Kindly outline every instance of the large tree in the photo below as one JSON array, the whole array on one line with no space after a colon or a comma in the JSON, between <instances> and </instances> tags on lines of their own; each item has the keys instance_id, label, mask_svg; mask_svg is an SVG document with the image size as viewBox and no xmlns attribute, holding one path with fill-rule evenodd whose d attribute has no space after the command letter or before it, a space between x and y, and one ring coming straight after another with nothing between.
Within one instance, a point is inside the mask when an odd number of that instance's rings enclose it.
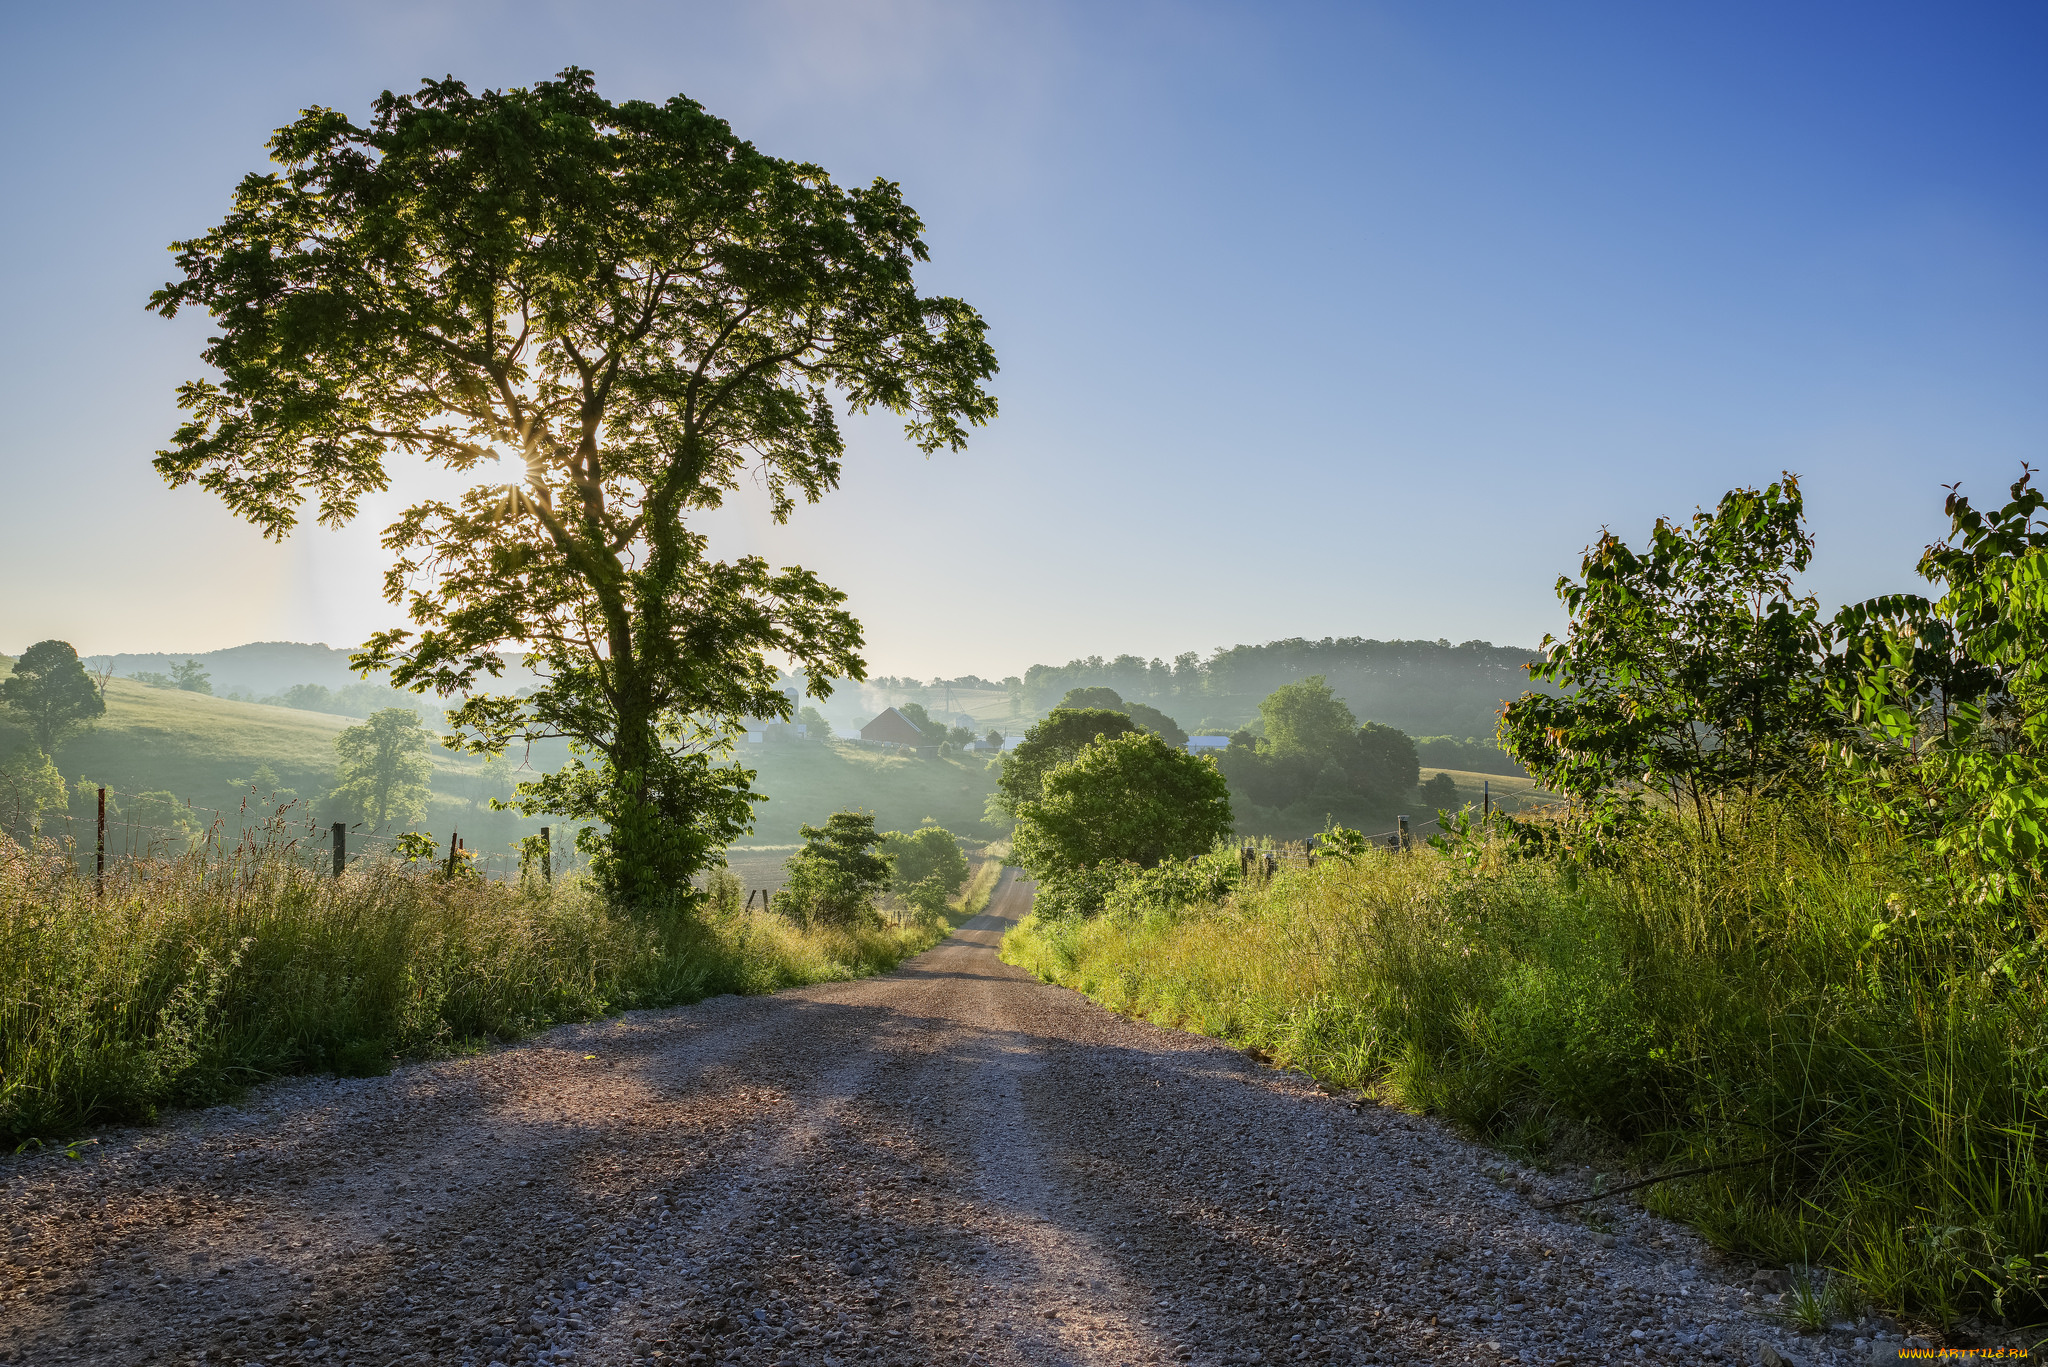
<instances>
[{"instance_id":1,"label":"large tree","mask_svg":"<svg viewBox=\"0 0 2048 1367\"><path fill-rule=\"evenodd\" d=\"M1151 732L1135 731L1106 737L1085 746L1074 758L1053 768L1045 775L1039 797L1022 805L1015 844L1018 860L1038 878L1052 878L1123 861L1151 869L1163 860L1189 858L1206 852L1232 831L1232 814L1224 779L1211 760L1171 747Z\"/></svg>"},{"instance_id":2,"label":"large tree","mask_svg":"<svg viewBox=\"0 0 2048 1367\"><path fill-rule=\"evenodd\" d=\"M1024 806L1040 798L1045 778L1054 768L1073 759L1086 747L1101 738L1132 733L1139 729L1125 713L1101 708L1061 708L1056 708L1028 730L1020 743L1002 759L1002 767L996 788L986 803L991 819L1020 817Z\"/></svg>"},{"instance_id":3,"label":"large tree","mask_svg":"<svg viewBox=\"0 0 2048 1367\"><path fill-rule=\"evenodd\" d=\"M479 480L464 497L415 503L384 535L395 557L385 588L419 628L375 636L354 663L389 670L398 685L470 695L450 714L462 742L484 754L543 737L567 736L579 755L566 769L523 788L522 806L606 822L583 837L610 892L633 905L685 896L689 877L750 820L749 773L716 763L743 717L788 717L791 705L765 653L784 653L807 672L810 696L827 697L829 676L863 678L860 629L837 593L804 569L712 560L691 516L717 507L751 470L778 520L837 485L844 448L835 405L897 412L922 450L955 449L997 410L983 386L996 367L981 318L962 300L919 295L911 271L927 254L920 221L890 182L841 189L818 167L763 155L690 99L611 104L577 68L531 88L475 93L452 79L378 99L367 125L315 107L271 141L280 172L245 178L225 222L177 248L183 276L151 299L160 314L203 306L220 328L204 354L220 375L180 389L187 420L156 464L173 486L196 481L276 539L289 534L308 495L328 525L352 519L362 496L388 487L393 456L413 454ZM475 691L508 643L522 643L546 682L525 699Z\"/></svg>"},{"instance_id":4,"label":"large tree","mask_svg":"<svg viewBox=\"0 0 2048 1367\"><path fill-rule=\"evenodd\" d=\"M420 820L427 812L432 774L428 732L422 727L418 713L405 707L380 710L360 725L349 727L336 734L337 774L335 797L359 812L373 829L382 829L394 822L405 823Z\"/></svg>"},{"instance_id":5,"label":"large tree","mask_svg":"<svg viewBox=\"0 0 2048 1367\"><path fill-rule=\"evenodd\" d=\"M66 734L87 725L105 712L105 703L71 644L61 640L45 640L28 647L14 665L12 674L0 682L0 705L20 717L34 734L38 747L47 755Z\"/></svg>"}]
</instances>

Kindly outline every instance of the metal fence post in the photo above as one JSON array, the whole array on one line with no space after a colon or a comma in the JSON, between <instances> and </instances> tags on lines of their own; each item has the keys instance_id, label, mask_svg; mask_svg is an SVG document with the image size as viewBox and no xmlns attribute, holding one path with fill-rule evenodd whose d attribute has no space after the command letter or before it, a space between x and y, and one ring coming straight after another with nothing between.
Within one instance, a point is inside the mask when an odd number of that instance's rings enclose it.
<instances>
[{"instance_id":1,"label":"metal fence post","mask_svg":"<svg viewBox=\"0 0 2048 1367\"><path fill-rule=\"evenodd\" d=\"M333 822L332 827L332 853L333 875L337 880L343 876L346 860L346 822Z\"/></svg>"},{"instance_id":2,"label":"metal fence post","mask_svg":"<svg viewBox=\"0 0 2048 1367\"><path fill-rule=\"evenodd\" d=\"M545 825L540 828L540 841L542 861L542 871L544 883L552 883L551 860L550 827Z\"/></svg>"},{"instance_id":3,"label":"metal fence post","mask_svg":"<svg viewBox=\"0 0 2048 1367\"><path fill-rule=\"evenodd\" d=\"M96 863L95 890L96 898L103 895L105 856L106 814L106 787L99 786L97 793Z\"/></svg>"}]
</instances>

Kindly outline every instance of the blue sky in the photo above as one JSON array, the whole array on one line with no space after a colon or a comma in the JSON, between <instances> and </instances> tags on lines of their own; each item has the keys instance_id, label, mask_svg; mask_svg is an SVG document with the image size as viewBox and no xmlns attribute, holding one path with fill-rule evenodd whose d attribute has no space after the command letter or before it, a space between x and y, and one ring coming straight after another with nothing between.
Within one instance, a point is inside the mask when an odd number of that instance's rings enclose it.
<instances>
[{"instance_id":1,"label":"blue sky","mask_svg":"<svg viewBox=\"0 0 2048 1367\"><path fill-rule=\"evenodd\" d=\"M0 95L0 299L4 297L0 651L54 634L91 650L201 650L264 638L353 643L392 618L378 598L380 505L355 528L266 545L195 490L166 491L147 465L174 425L173 386L198 373L205 319L156 320L141 305L172 267L165 245L215 223L270 130L313 103L362 114L377 91L450 72L477 86L522 84L577 63L614 99L691 94L768 152L819 162L843 182L890 177L928 220L927 289L966 296L991 322L1004 415L963 454L923 459L885 421L858 422L844 489L779 529L747 498L716 518L717 545L812 567L852 595L877 673L994 675L1089 653L1169 654L1299 634L1534 641L1561 623L1551 586L1603 524L1637 540L1651 523L1788 468L1803 474L1820 550L1810 586L1829 603L1907 587L1950 480L1988 498L2048 450L2048 11L2023 5L1216 4L364 4L11 7L4 30L14 72Z\"/></svg>"}]
</instances>

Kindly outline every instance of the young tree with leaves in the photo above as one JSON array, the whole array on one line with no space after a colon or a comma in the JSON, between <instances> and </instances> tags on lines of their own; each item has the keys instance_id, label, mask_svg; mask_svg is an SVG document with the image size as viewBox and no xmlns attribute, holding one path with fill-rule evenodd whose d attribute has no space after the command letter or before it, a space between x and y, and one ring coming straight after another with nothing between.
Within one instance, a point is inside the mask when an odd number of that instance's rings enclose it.
<instances>
[{"instance_id":1,"label":"young tree with leaves","mask_svg":"<svg viewBox=\"0 0 2048 1367\"><path fill-rule=\"evenodd\" d=\"M374 829L417 821L425 815L431 789L432 764L429 754L429 736L415 710L389 707L374 714L363 724L347 728L336 735L335 746L338 758L335 798L350 805Z\"/></svg>"},{"instance_id":2,"label":"young tree with leaves","mask_svg":"<svg viewBox=\"0 0 2048 1367\"><path fill-rule=\"evenodd\" d=\"M1647 548L1639 553L1608 532L1583 556L1580 579L1560 578L1556 589L1571 618L1565 639L1545 638L1545 660L1529 668L1530 677L1562 689L1559 695L1526 694L1505 707L1499 731L1502 747L1547 787L1608 809L1641 801L1646 791L1667 797L1707 829L1720 830L1727 798L1749 798L1810 768L1818 744L1840 726L1827 702L1823 666L1833 637L1813 598L1794 593L1791 576L1807 567L1812 551L1797 479L1789 473L1767 489L1736 489L1683 525L1658 520Z\"/></svg>"},{"instance_id":3,"label":"young tree with leaves","mask_svg":"<svg viewBox=\"0 0 2048 1367\"><path fill-rule=\"evenodd\" d=\"M30 645L15 663L12 674L0 682L0 704L28 726L39 748L47 757L64 737L87 726L105 713L105 703L71 644L53 639Z\"/></svg>"},{"instance_id":4,"label":"young tree with leaves","mask_svg":"<svg viewBox=\"0 0 2048 1367\"><path fill-rule=\"evenodd\" d=\"M1886 822L1956 859L1979 895L1992 902L2043 891L2048 865L2048 497L2033 485L2033 471L2024 466L2004 505L1980 510L1955 486L1945 502L1951 533L1921 556L1920 574L1943 591L1939 599L1895 594L1845 608L1834 621L1844 648L1837 662L1833 699L1851 730L1837 745L1851 794Z\"/></svg>"},{"instance_id":5,"label":"young tree with leaves","mask_svg":"<svg viewBox=\"0 0 2048 1367\"><path fill-rule=\"evenodd\" d=\"M874 907L876 897L890 883L891 860L878 850L885 838L875 830L873 813L844 810L831 814L823 827L800 826L806 845L785 862L786 883L771 899L771 909L797 923L848 926L870 924L878 920Z\"/></svg>"},{"instance_id":6,"label":"young tree with leaves","mask_svg":"<svg viewBox=\"0 0 2048 1367\"><path fill-rule=\"evenodd\" d=\"M913 832L890 831L882 834L882 852L892 863L891 887L902 893L928 879L936 878L947 896L955 892L966 882L970 871L967 859L952 832L935 824L923 824Z\"/></svg>"},{"instance_id":7,"label":"young tree with leaves","mask_svg":"<svg viewBox=\"0 0 2048 1367\"><path fill-rule=\"evenodd\" d=\"M209 674L197 659L188 659L180 663L173 663L169 677L179 690L211 695L213 691Z\"/></svg>"},{"instance_id":8,"label":"young tree with leaves","mask_svg":"<svg viewBox=\"0 0 2048 1367\"><path fill-rule=\"evenodd\" d=\"M460 742L483 754L545 737L568 737L577 759L522 789L522 808L605 822L582 836L605 888L623 903L650 907L688 896L690 878L751 821L750 773L717 763L743 718L791 715L769 652L793 659L821 699L832 677L862 679L861 631L837 592L803 569L713 560L692 518L717 507L751 470L778 520L837 486L845 447L834 404L900 413L921 450L955 449L997 410L983 386L996 369L982 319L962 300L917 293L912 268L927 257L920 221L890 182L841 189L819 167L765 156L689 99L611 104L574 68L529 89L474 92L452 78L379 99L367 124L313 108L271 140L281 172L245 178L225 222L177 248L183 277L152 297L156 312L206 308L220 329L204 354L220 375L179 390L190 416L156 466L173 486L196 481L276 539L289 534L308 495L330 526L350 521L362 496L389 487L391 458L407 453L480 479L464 497L416 503L384 535L396 558L385 585L419 630L380 633L353 662L411 688L469 695L450 715ZM477 691L514 641L545 683L528 698Z\"/></svg>"},{"instance_id":9,"label":"young tree with leaves","mask_svg":"<svg viewBox=\"0 0 2048 1367\"><path fill-rule=\"evenodd\" d=\"M1149 869L1164 860L1189 858L1204 853L1232 831L1232 816L1225 781L1211 761L1169 746L1152 732L1135 731L1101 738L1046 774L1039 797L1021 805L1015 847L1020 862L1041 878L1125 861Z\"/></svg>"}]
</instances>

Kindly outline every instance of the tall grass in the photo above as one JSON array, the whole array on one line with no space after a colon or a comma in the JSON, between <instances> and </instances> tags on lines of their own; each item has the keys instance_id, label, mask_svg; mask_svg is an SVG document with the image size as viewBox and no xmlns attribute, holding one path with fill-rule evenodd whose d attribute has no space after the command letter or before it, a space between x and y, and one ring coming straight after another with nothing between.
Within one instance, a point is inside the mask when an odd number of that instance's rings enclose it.
<instances>
[{"instance_id":1,"label":"tall grass","mask_svg":"<svg viewBox=\"0 0 2048 1367\"><path fill-rule=\"evenodd\" d=\"M1496 1142L1531 1152L1591 1140L1657 1171L1740 1163L1650 1190L1650 1205L1694 1223L1718 1244L1776 1263L1822 1263L1847 1273L1876 1301L1942 1318L2038 1309L2048 1280L2048 983L2038 917L1967 906L1905 850L1828 812L1784 807L1764 812L1731 843L1668 825L1649 832L1603 867L1505 860L1497 847L1472 865L1431 853L1328 859L1188 908L1138 907L1085 922L1025 922L1006 940L1005 957L1126 1011L1263 1048L1328 1080L1449 1118Z\"/></svg>"},{"instance_id":2,"label":"tall grass","mask_svg":"<svg viewBox=\"0 0 2048 1367\"><path fill-rule=\"evenodd\" d=\"M208 1104L257 1081L302 1071L377 1072L399 1057L446 1053L624 1009L684 1003L722 992L759 992L880 971L934 943L945 928L801 929L762 912L638 917L611 910L578 880L508 883L422 873L394 863L364 863L337 880L311 867L282 840L251 839L236 849L130 863L110 872L103 893L52 843L29 849L0 836L0 1134L10 1142L69 1134L97 1122L148 1120L162 1106Z\"/></svg>"}]
</instances>

